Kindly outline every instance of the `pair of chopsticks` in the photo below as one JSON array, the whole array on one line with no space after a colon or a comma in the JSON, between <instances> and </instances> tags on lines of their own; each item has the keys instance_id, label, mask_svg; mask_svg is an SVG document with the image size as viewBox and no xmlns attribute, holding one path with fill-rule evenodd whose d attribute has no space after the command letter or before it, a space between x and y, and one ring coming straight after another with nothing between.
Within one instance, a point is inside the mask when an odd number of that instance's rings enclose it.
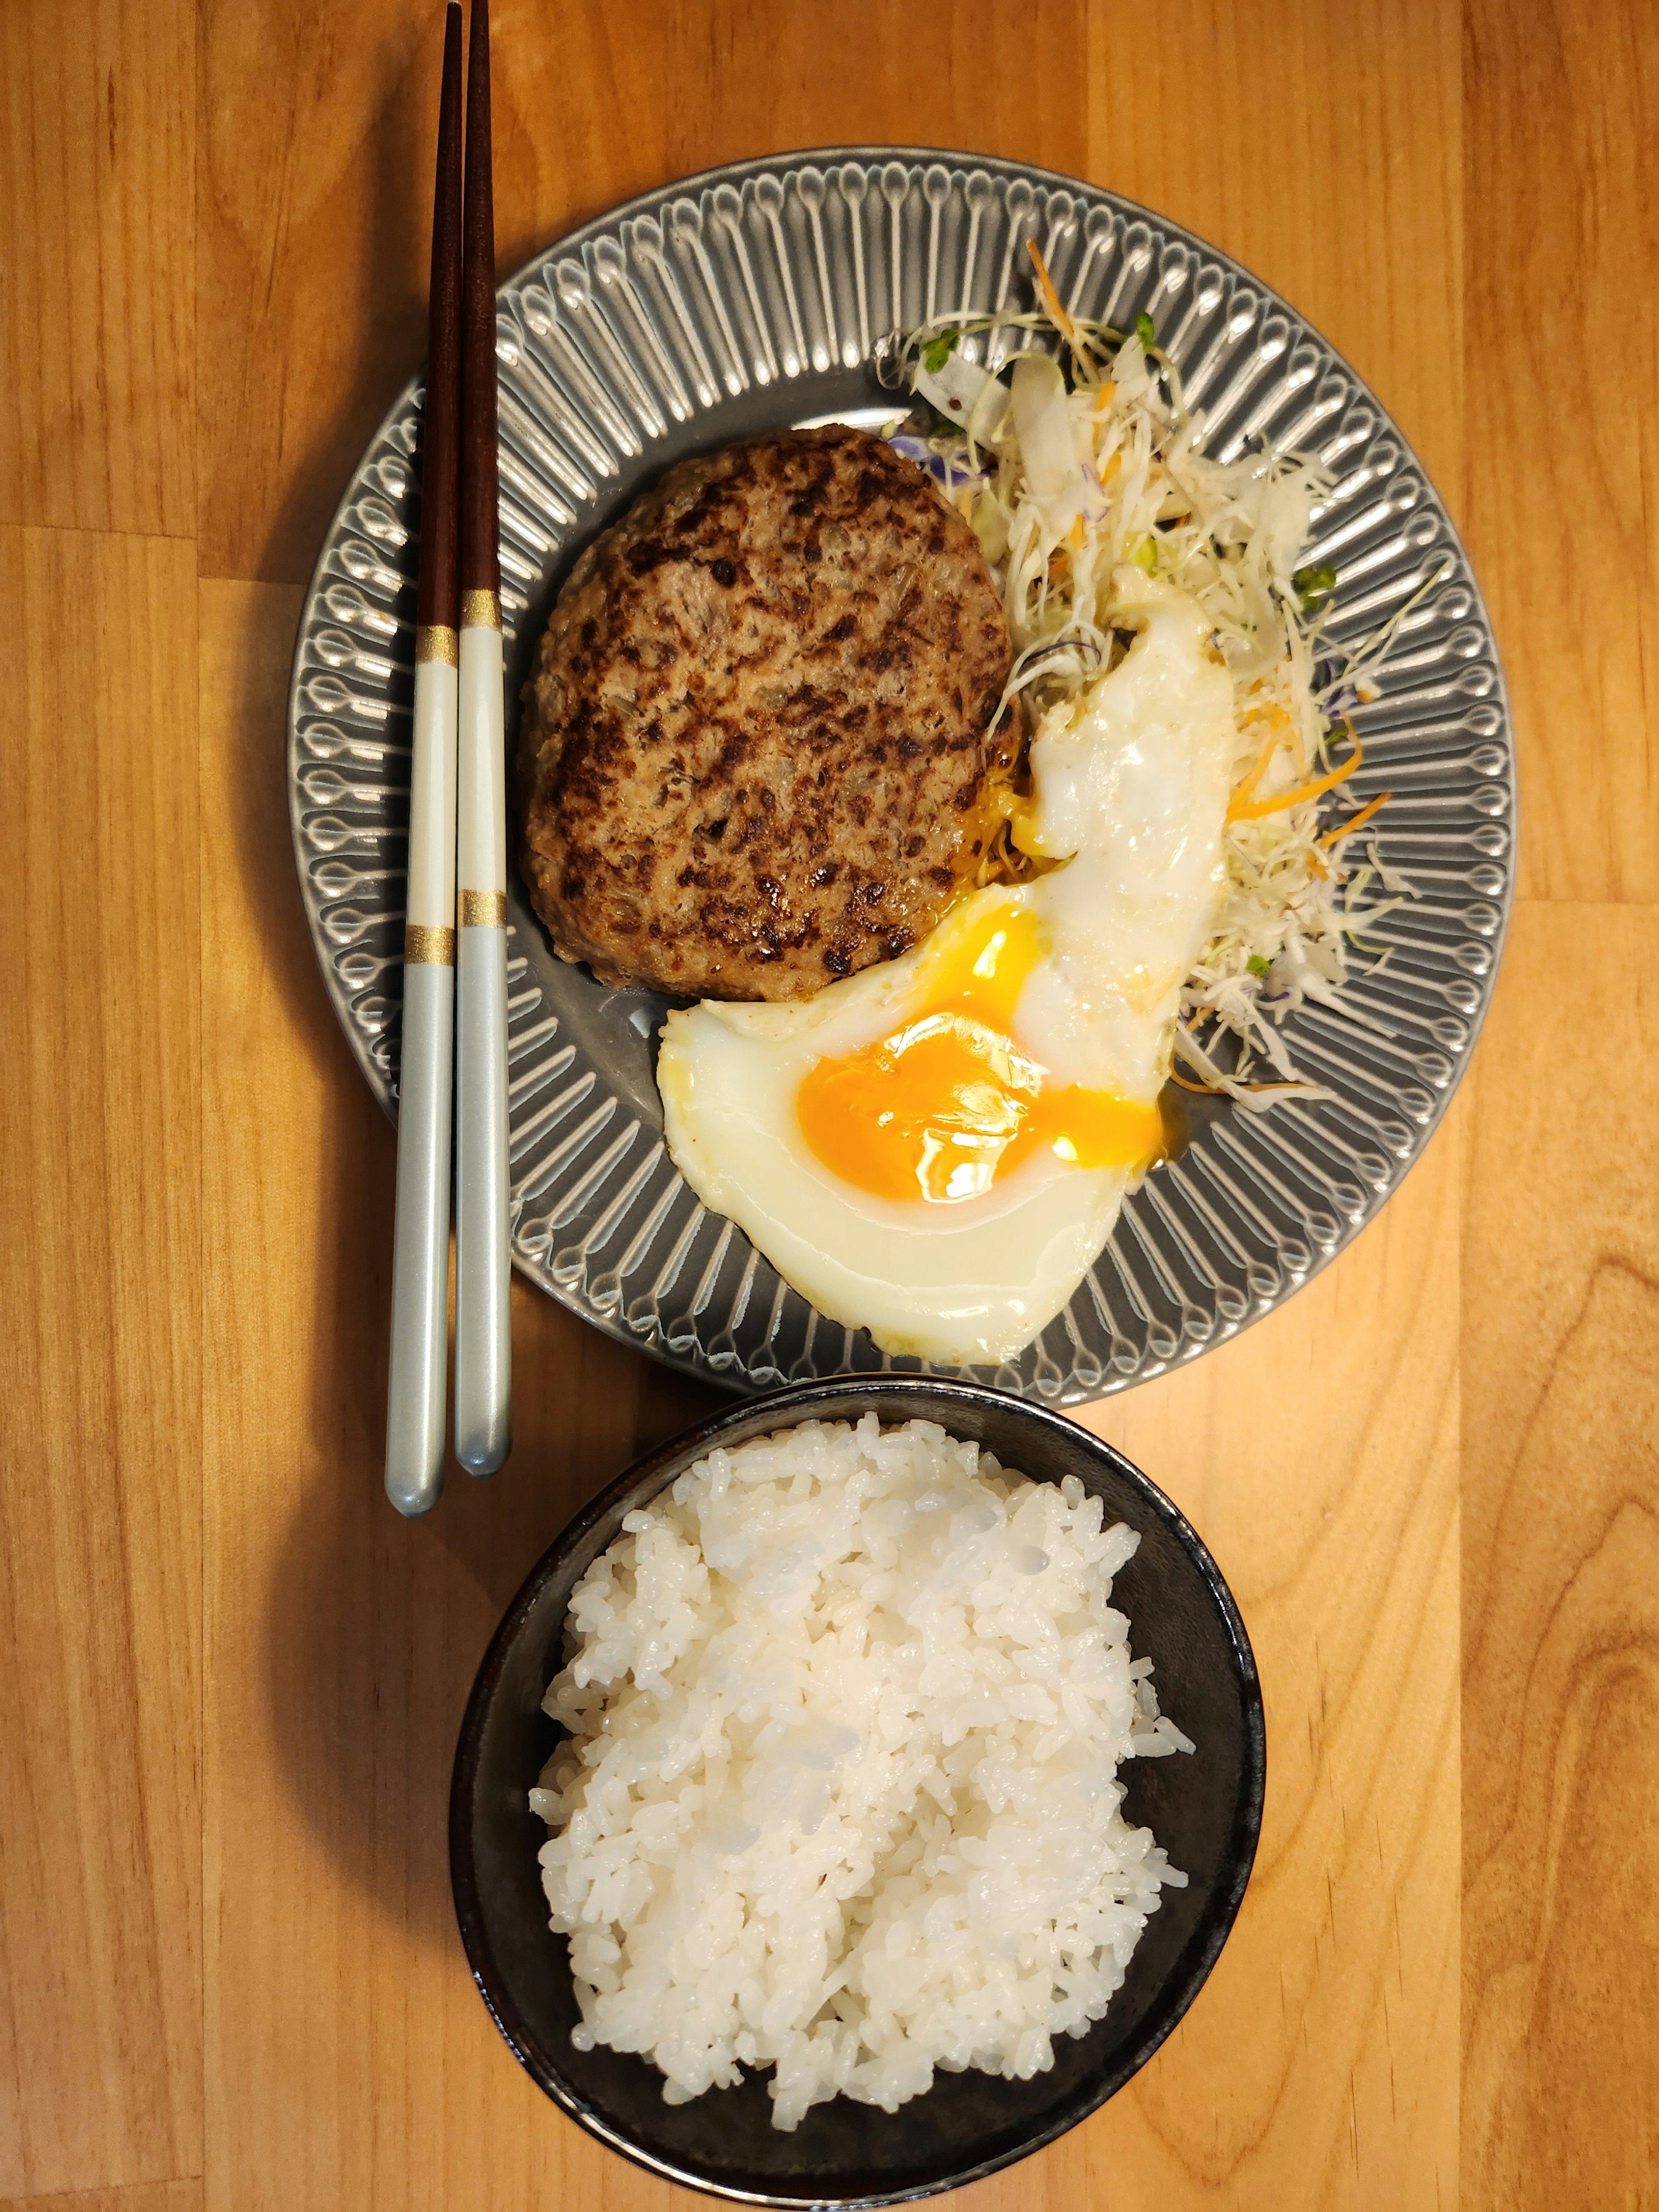
<instances>
[{"instance_id":1,"label":"pair of chopsticks","mask_svg":"<svg viewBox=\"0 0 1659 2212\"><path fill-rule=\"evenodd\" d=\"M503 666L499 586L495 326L488 0L472 0L463 166L460 0L449 0L447 15L432 249L399 1094L398 1148L386 1484L392 1503L406 1516L427 1512L441 1493L444 1453L453 1093L456 1252L454 1441L457 1459L475 1475L492 1474L510 1449L510 1254L507 1208L506 872Z\"/></svg>"}]
</instances>

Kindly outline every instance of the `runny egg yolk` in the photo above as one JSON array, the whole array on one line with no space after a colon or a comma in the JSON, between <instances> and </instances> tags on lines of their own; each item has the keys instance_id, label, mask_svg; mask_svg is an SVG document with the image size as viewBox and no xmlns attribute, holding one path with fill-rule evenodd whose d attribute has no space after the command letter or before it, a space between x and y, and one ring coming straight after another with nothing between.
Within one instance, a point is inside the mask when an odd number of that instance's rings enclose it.
<instances>
[{"instance_id":1,"label":"runny egg yolk","mask_svg":"<svg viewBox=\"0 0 1659 2212\"><path fill-rule=\"evenodd\" d=\"M796 1107L802 1132L816 1156L845 1181L883 1198L909 1201L953 1202L981 1196L1002 1175L1042 1146L1080 1167L1141 1166L1160 1157L1164 1134L1158 1108L1075 1086L1051 1086L1042 1066L1019 1050L1010 1034L1021 989L1044 951L1038 919L1027 909L997 908L939 951L922 1012L889 1036L854 1053L815 1062L799 1085Z\"/></svg>"}]
</instances>

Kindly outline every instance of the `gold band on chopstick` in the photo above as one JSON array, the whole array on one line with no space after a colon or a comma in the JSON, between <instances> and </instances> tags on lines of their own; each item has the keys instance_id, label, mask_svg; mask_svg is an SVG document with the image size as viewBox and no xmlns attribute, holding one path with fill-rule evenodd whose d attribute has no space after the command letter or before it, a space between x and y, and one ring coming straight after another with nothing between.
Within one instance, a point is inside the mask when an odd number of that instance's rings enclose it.
<instances>
[{"instance_id":1,"label":"gold band on chopstick","mask_svg":"<svg viewBox=\"0 0 1659 2212\"><path fill-rule=\"evenodd\" d=\"M506 920L504 892L463 890L459 892L459 921L462 927L485 927L505 928Z\"/></svg>"},{"instance_id":2,"label":"gold band on chopstick","mask_svg":"<svg viewBox=\"0 0 1659 2212\"><path fill-rule=\"evenodd\" d=\"M487 628L501 631L501 625L499 595L493 590L471 590L463 592L461 604L461 628Z\"/></svg>"},{"instance_id":3,"label":"gold band on chopstick","mask_svg":"<svg viewBox=\"0 0 1659 2212\"><path fill-rule=\"evenodd\" d=\"M459 667L459 647L457 632L447 625L422 625L416 629L415 658L417 665L436 662Z\"/></svg>"},{"instance_id":4,"label":"gold band on chopstick","mask_svg":"<svg viewBox=\"0 0 1659 2212\"><path fill-rule=\"evenodd\" d=\"M424 964L453 966L455 963L455 932L449 927L407 924L404 934L404 960L406 965Z\"/></svg>"}]
</instances>

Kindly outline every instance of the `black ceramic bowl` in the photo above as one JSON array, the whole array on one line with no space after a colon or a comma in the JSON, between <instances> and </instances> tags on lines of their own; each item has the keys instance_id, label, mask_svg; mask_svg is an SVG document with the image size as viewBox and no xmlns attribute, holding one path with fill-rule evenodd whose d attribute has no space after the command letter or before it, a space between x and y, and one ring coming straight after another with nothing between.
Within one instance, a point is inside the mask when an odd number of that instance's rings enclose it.
<instances>
[{"instance_id":1,"label":"black ceramic bowl","mask_svg":"<svg viewBox=\"0 0 1659 2212\"><path fill-rule=\"evenodd\" d=\"M809 1383L739 1405L671 1442L622 1475L581 1512L531 1573L489 1646L464 1718L453 1784L450 1829L452 1875L462 1938L482 1994L507 2041L542 2089L603 2142L669 2179L753 2203L793 2207L877 2207L973 2182L1048 2142L1096 2109L1147 2061L1192 2002L1219 1953L1243 1896L1258 1838L1266 1774L1262 1709L1252 1654L1237 1609L1209 1553L1167 1498L1115 1451L1061 1416L990 1389L955 1382L880 1377ZM1051 1482L1073 1474L1142 1540L1114 1588L1130 1620L1133 1654L1152 1657L1160 1705L1197 1743L1196 1753L1133 1762L1124 1768L1127 1819L1150 1826L1190 1886L1164 1892L1106 2017L1082 2039L1057 2038L1053 2069L1027 2082L946 2072L893 2117L842 2098L813 2108L793 2134L773 2130L764 2075L674 2108L663 2102L661 2075L641 2057L572 2048L569 2031L579 2018L564 1940L550 1933L537 1856L547 1832L526 1801L557 1736L540 1703L561 1663L567 1601L586 1566L619 1534L621 1521L707 1452L811 1419L854 1420L873 1407L885 1426L924 1418L989 1448L1006 1466Z\"/></svg>"}]
</instances>

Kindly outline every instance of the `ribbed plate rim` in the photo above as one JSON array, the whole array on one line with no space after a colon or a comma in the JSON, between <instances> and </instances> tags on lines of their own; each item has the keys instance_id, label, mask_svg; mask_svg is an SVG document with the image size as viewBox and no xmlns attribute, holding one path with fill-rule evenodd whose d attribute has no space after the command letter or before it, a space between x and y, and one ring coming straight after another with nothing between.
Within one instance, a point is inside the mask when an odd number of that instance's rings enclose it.
<instances>
[{"instance_id":1,"label":"ribbed plate rim","mask_svg":"<svg viewBox=\"0 0 1659 2212\"><path fill-rule=\"evenodd\" d=\"M1411 1149L1383 1191L1369 1190L1359 1218L1346 1219L1333 1246L1314 1250L1309 1266L1223 1329L1130 1375L1103 1376L1098 1389L1016 1391L1060 1410L1095 1402L1174 1370L1233 1340L1279 1309L1344 1254L1383 1209L1421 1159L1467 1073L1489 1013L1513 913L1518 860L1519 799L1516 754L1507 681L1491 614L1460 531L1420 456L1370 385L1341 351L1279 292L1243 263L1173 218L1111 189L1044 166L959 148L845 143L805 147L718 164L642 191L552 240L497 284L498 308L548 270L641 217L661 217L675 202L773 175L782 184L799 168L846 164L932 166L1072 194L1128 223L1145 222L1164 245L1176 242L1260 295L1261 316L1277 309L1322 351L1325 367L1341 370L1377 416L1374 436L1390 433L1418 475L1474 601L1468 619L1480 623L1488 645L1501 729L1492 733L1505 754L1502 777L1510 840L1496 926L1486 937L1492 960L1478 983L1480 1004L1466 1014L1469 1032L1449 1078L1413 1131ZM319 911L325 902L309 877L299 775L304 651L328 577L328 560L362 488L365 469L422 388L423 365L402 384L354 465L325 531L298 620L286 704L286 763L290 832L301 898L325 989L357 1066L390 1120L397 1121L393 1091L350 1012L350 993L332 972ZM724 1371L705 1358L675 1352L659 1336L637 1334L612 1315L562 1288L527 1261L514 1245L514 1265L527 1281L605 1335L677 1372L741 1395L785 1387ZM976 1381L988 1370L936 1368L927 1371ZM779 384L809 383L810 373ZM648 456L639 477L653 472Z\"/></svg>"}]
</instances>

